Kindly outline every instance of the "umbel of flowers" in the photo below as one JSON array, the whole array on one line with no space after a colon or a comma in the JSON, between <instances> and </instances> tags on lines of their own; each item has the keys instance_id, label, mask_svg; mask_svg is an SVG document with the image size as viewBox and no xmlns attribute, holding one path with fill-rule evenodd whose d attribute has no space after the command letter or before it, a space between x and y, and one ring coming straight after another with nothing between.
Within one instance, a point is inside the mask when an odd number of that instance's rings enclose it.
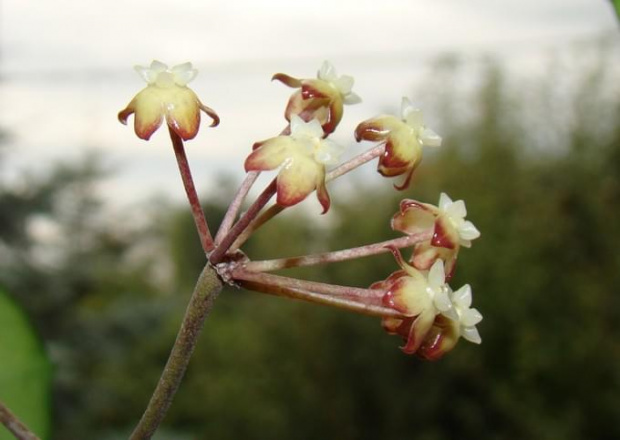
<instances>
[{"instance_id":1,"label":"umbel of flowers","mask_svg":"<svg viewBox=\"0 0 620 440\"><path fill-rule=\"evenodd\" d=\"M224 282L259 292L334 306L380 318L383 327L388 333L400 336L403 340L402 351L435 361L453 348L461 338L477 344L482 342L476 326L483 317L472 305L472 289L468 284L454 291L447 283L452 279L460 249L469 247L480 234L472 222L466 220L467 211L463 200L454 201L442 192L437 206L410 199L403 200L395 214L386 213L386 223L403 235L388 241L361 245L355 248L267 260L251 261L242 251L243 245L261 226L284 210L299 204L314 192L325 214L330 208L328 183L377 158L377 171L384 177L404 176L404 181L395 188L401 190L410 186L415 169L420 165L424 147L441 147L442 138L425 125L422 112L407 98L403 98L400 115L379 115L360 122L352 135L359 142L365 141L375 143L366 150L351 152L348 160L340 161L345 149L329 138L343 119L345 104L357 104L362 100L353 91L354 81L351 76L337 74L332 64L326 61L321 66L315 78L297 78L280 72L272 77L295 90L285 106L285 126L263 141L251 143L244 166L246 174L214 238L198 199L185 155L183 141L193 139L198 131L201 110L210 116L214 127L219 121L217 114L201 102L187 84L198 72L188 63L169 68L156 60L148 67L135 67L147 85L118 116L124 124L133 113L135 134L146 140L166 121L207 263ZM273 274L278 269L332 263L391 251L395 258L397 270L369 287L336 285ZM245 206L248 193L262 172L273 172L274 178L253 201ZM411 249L409 260L402 256L401 249Z\"/></svg>"}]
</instances>

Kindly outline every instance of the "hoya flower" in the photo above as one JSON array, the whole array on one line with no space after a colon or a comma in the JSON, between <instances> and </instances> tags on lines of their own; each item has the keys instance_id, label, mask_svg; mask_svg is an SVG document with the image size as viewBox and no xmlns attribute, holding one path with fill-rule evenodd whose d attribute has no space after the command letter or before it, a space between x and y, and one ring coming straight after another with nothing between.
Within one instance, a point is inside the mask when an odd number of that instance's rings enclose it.
<instances>
[{"instance_id":1,"label":"hoya flower","mask_svg":"<svg viewBox=\"0 0 620 440\"><path fill-rule=\"evenodd\" d=\"M478 238L481 234L471 221L464 220L467 214L465 203L461 200L453 201L446 193L441 193L438 206L428 204L408 199L403 200L400 205L400 211L392 218L392 229L411 235L433 228L433 235L430 240L416 245L412 261L414 267L421 270L428 270L436 260L441 259L445 261L448 280L452 276L460 246L471 247L471 240Z\"/></svg>"},{"instance_id":2,"label":"hoya flower","mask_svg":"<svg viewBox=\"0 0 620 440\"><path fill-rule=\"evenodd\" d=\"M454 348L460 337L476 344L481 344L481 339L477 330L476 325L482 320L482 316L479 311L471 307L472 297L471 288L468 284L455 291L450 291L449 297L452 304L457 315L457 319L450 319L443 315L438 315L430 330L416 353L419 356L429 360L434 360L438 359L446 353Z\"/></svg>"},{"instance_id":3,"label":"hoya flower","mask_svg":"<svg viewBox=\"0 0 620 440\"><path fill-rule=\"evenodd\" d=\"M337 163L344 148L330 140L324 139L324 133L319 121L315 119L309 122L303 121L299 116L293 115L291 119L291 135L283 135L272 138L254 145L254 151L245 159L245 171L262 171L280 168L277 178L277 203L283 206L292 206L304 200L312 191L316 190L318 199L323 207L323 213L327 212L331 203L325 184L325 166Z\"/></svg>"},{"instance_id":4,"label":"hoya flower","mask_svg":"<svg viewBox=\"0 0 620 440\"><path fill-rule=\"evenodd\" d=\"M385 153L379 158L378 172L387 177L406 175L403 185L394 186L398 189L406 189L409 185L414 171L422 159L422 146L439 147L442 141L441 137L424 125L422 112L414 107L407 97L402 98L401 118L390 115L382 115L365 121L359 124L355 131L355 136L358 143L362 140L385 142Z\"/></svg>"},{"instance_id":5,"label":"hoya flower","mask_svg":"<svg viewBox=\"0 0 620 440\"><path fill-rule=\"evenodd\" d=\"M344 104L355 104L361 102L361 98L352 91L354 81L353 77L346 75L338 76L334 66L328 61L324 61L317 74L317 79L298 79L282 73L275 74L272 78L281 82L290 87L301 89L294 93L289 100L285 113L286 120L291 121L293 116L297 115L306 121L317 119L321 124L325 135L332 133L342 119Z\"/></svg>"},{"instance_id":6,"label":"hoya flower","mask_svg":"<svg viewBox=\"0 0 620 440\"><path fill-rule=\"evenodd\" d=\"M428 272L421 272L403 261L399 254L397 258L402 270L395 272L383 281L373 284L371 288L384 290L383 304L402 313L406 318L383 318L382 325L389 334L398 334L406 341L402 349L407 354L414 354L426 339L438 315L442 315L451 320L457 320L458 316L449 296L450 289L446 283L443 262L438 259Z\"/></svg>"},{"instance_id":7,"label":"hoya flower","mask_svg":"<svg viewBox=\"0 0 620 440\"><path fill-rule=\"evenodd\" d=\"M126 124L129 116L134 113L134 128L137 136L147 141L160 126L164 118L169 127L185 141L194 138L198 132L200 121L200 110L204 111L213 121L211 126L219 125L219 117L212 109L202 104L194 92L186 86L197 74L191 63L180 64L170 68L165 64L154 60L149 67L138 66L134 68L147 83L147 87L138 93L128 105L117 115L121 123Z\"/></svg>"}]
</instances>

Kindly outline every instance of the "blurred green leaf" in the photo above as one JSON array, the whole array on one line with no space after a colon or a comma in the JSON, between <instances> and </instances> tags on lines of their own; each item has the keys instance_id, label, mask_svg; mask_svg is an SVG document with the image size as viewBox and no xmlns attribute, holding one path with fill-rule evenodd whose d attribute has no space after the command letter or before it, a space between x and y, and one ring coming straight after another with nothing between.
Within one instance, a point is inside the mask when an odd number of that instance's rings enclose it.
<instances>
[{"instance_id":1,"label":"blurred green leaf","mask_svg":"<svg viewBox=\"0 0 620 440\"><path fill-rule=\"evenodd\" d=\"M50 430L50 390L51 368L40 341L33 328L21 308L10 298L0 291L0 322L2 326L0 333L0 399L32 430L43 439L48 438ZM7 431L1 430L0 435L0 440L12 440L13 438Z\"/></svg>"},{"instance_id":2,"label":"blurred green leaf","mask_svg":"<svg viewBox=\"0 0 620 440\"><path fill-rule=\"evenodd\" d=\"M620 19L620 0L611 0L616 12L616 13Z\"/></svg>"}]
</instances>

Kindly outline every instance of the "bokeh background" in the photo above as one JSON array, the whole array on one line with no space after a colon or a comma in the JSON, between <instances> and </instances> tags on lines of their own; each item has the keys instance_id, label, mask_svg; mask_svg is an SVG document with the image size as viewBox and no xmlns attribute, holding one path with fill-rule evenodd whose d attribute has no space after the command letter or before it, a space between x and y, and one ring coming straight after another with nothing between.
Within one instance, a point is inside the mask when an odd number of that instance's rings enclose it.
<instances>
[{"instance_id":1,"label":"bokeh background","mask_svg":"<svg viewBox=\"0 0 620 440\"><path fill-rule=\"evenodd\" d=\"M116 121L116 114L144 84L130 67L157 59L173 64L191 60L201 71L192 88L223 118L220 128L203 130L187 147L210 223L216 225L242 176L242 162L254 141L277 135L284 123L283 110L290 90L269 80L274 72L311 77L325 58L331 60L341 73L354 74L362 104L346 108L344 121L335 136L352 155L371 145L354 143L352 129L359 121L383 112L398 112L402 95L423 107L428 125L444 136L443 148L426 155L410 189L399 193L369 165L330 185L334 207L323 218L314 196L266 226L244 248L250 257L258 259L345 248L395 237L388 224L403 197L435 203L441 191L467 202L469 217L483 233L472 248L462 251L453 285L472 284L475 305L484 315L481 347L463 341L445 358L432 364L400 353L398 339L383 333L377 319L233 289L223 292L208 322L185 380L158 439L494 439L620 439L620 225L620 40L611 1L599 0L343 1L336 2L111 0L107 2L0 0L0 290L7 299L0 307L21 307L41 342L28 342L51 364L21 384L11 379L15 345L0 351L0 386L0 399L10 402L32 383L49 383L42 399L51 416L40 434L50 440L113 440L125 438L141 414L165 362L192 287L204 261L164 131L145 144ZM364 287L385 277L397 268L389 255L286 273L293 276ZM14 321L0 319L0 341L14 341Z\"/></svg>"}]
</instances>

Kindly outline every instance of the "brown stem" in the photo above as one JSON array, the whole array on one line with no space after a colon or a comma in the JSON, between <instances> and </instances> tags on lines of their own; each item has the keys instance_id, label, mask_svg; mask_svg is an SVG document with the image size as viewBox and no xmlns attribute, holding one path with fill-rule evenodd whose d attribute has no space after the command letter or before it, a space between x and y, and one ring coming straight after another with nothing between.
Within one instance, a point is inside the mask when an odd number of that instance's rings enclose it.
<instances>
[{"instance_id":1,"label":"brown stem","mask_svg":"<svg viewBox=\"0 0 620 440\"><path fill-rule=\"evenodd\" d=\"M433 229L419 233L377 243L339 251L303 256L294 257L270 260L248 262L244 267L248 272L261 272L272 271L286 268L308 266L343 261L383 253L390 252L392 247L398 249L411 246L417 243L428 240L432 237Z\"/></svg>"},{"instance_id":2,"label":"brown stem","mask_svg":"<svg viewBox=\"0 0 620 440\"><path fill-rule=\"evenodd\" d=\"M0 401L0 421L16 439L21 440L41 440L26 426Z\"/></svg>"},{"instance_id":3,"label":"brown stem","mask_svg":"<svg viewBox=\"0 0 620 440\"><path fill-rule=\"evenodd\" d=\"M234 226L217 247L210 255L210 262L215 265L221 262L223 257L229 249L232 244L236 239L245 229L276 192L276 179L274 179L258 197L248 210Z\"/></svg>"},{"instance_id":4,"label":"brown stem","mask_svg":"<svg viewBox=\"0 0 620 440\"><path fill-rule=\"evenodd\" d=\"M240 285L245 288L255 291L278 296L284 296L290 298L297 299L313 303L327 305L371 316L401 318L405 317L401 313L393 309L381 306L354 301L346 298L330 296L298 289L285 287L267 286L260 283L249 281L241 281Z\"/></svg>"},{"instance_id":5,"label":"brown stem","mask_svg":"<svg viewBox=\"0 0 620 440\"><path fill-rule=\"evenodd\" d=\"M207 264L200 275L189 303L180 329L166 365L149 403L140 421L131 435L130 440L147 440L151 438L161 423L169 408L187 367L205 320L213 305L214 301L221 290L223 285L212 265Z\"/></svg>"},{"instance_id":6,"label":"brown stem","mask_svg":"<svg viewBox=\"0 0 620 440\"><path fill-rule=\"evenodd\" d=\"M169 131L179 169L184 186L191 209L192 213L204 252L208 253L212 251L214 247L214 242L196 191L182 140L178 134L169 127Z\"/></svg>"}]
</instances>

